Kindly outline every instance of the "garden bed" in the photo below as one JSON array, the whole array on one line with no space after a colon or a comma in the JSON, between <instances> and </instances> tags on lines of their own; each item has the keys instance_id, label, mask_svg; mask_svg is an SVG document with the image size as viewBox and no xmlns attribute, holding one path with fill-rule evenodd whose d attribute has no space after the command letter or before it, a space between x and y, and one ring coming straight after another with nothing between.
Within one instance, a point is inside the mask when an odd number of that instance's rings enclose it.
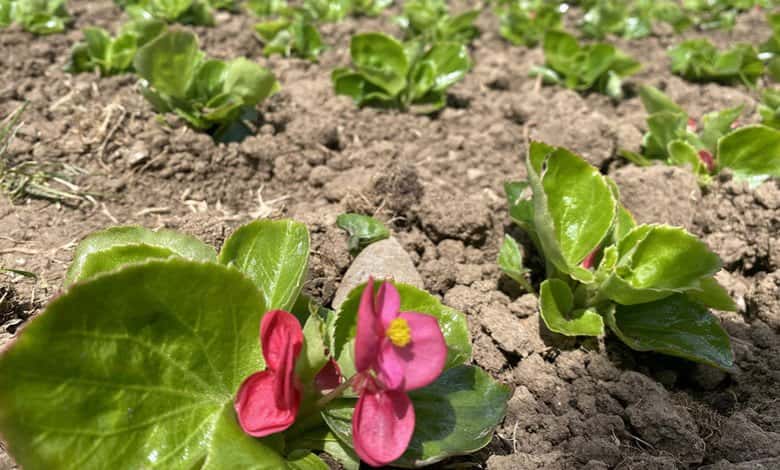
<instances>
[{"instance_id":1,"label":"garden bed","mask_svg":"<svg viewBox=\"0 0 780 470\"><path fill-rule=\"evenodd\" d=\"M231 229L253 218L286 216L307 223L312 235L312 261L304 290L328 305L351 261L346 234L335 225L336 216L347 211L368 214L386 222L413 260L428 290L442 297L444 303L466 313L474 344L474 362L515 389L506 419L489 446L475 455L456 459L481 469L569 469L780 468L780 209L780 186L772 180L753 190L722 175L703 191L688 170L664 166L636 168L617 156L618 149L639 149L647 115L635 94L617 104L602 95L583 95L558 87L542 87L527 71L545 60L539 48L512 47L498 36L496 19L487 9L477 22L483 34L473 44L474 70L450 90L447 108L432 117L355 107L348 98L333 94L330 71L349 62L349 37L359 31L397 32L390 17L351 19L322 27L323 39L331 46L316 63L290 58L265 58L253 32L254 17L221 13L216 28L195 28L207 53L220 59L245 56L271 69L283 86L280 93L263 102L257 133L240 143L220 144L172 119L163 124L137 90L131 74L101 79L91 74L70 75L63 71L71 46L82 38L79 28L94 25L116 30L123 12L110 1L69 1L76 25L64 34L38 38L14 26L0 33L0 117L27 101L23 124L10 146L10 158L64 162L83 171L72 180L92 198L69 204L30 200L17 204L0 197L0 265L37 274L37 279L15 276L0 277L0 346L8 340L57 293L77 242L94 230L121 223L176 228L219 246ZM660 222L683 226L700 237L723 259L725 269L717 277L738 303L738 313L716 313L731 337L736 367L729 373L662 355L633 352L614 338L578 340L549 333L539 319L536 299L500 273L495 261L504 234L524 235L510 223L502 187L505 181L525 178L524 160L528 138L570 148L616 179L626 205L640 222ZM628 80L629 89L641 83L658 86L694 116L745 103L747 121L756 121L757 96L747 88L689 83L671 74L665 50L681 38L671 35L616 43L644 64L641 72ZM740 40L757 44L770 35L761 12L741 14L733 31L702 34L722 47ZM0 468L13 468L13 462L0 451Z\"/></svg>"}]
</instances>

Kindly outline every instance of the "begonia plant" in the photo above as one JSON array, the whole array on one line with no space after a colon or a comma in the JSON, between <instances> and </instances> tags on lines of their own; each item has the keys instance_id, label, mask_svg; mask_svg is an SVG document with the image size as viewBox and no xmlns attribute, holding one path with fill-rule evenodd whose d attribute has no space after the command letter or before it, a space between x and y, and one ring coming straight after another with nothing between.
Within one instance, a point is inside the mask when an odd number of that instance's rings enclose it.
<instances>
[{"instance_id":1,"label":"begonia plant","mask_svg":"<svg viewBox=\"0 0 780 470\"><path fill-rule=\"evenodd\" d=\"M709 41L705 39L691 39L682 42L667 51L671 61L671 71L689 81L706 82L712 81L727 84L741 82L748 86L754 86L764 72L764 63L759 59L757 50L750 44L737 44L725 51L720 51Z\"/></svg>"},{"instance_id":2,"label":"begonia plant","mask_svg":"<svg viewBox=\"0 0 780 470\"><path fill-rule=\"evenodd\" d=\"M532 67L531 76L539 76L545 84L558 84L581 92L594 91L605 94L614 99L620 99L623 95L622 79L637 72L641 65L609 43L580 44L574 36L562 31L552 30L545 33L543 47L545 58L545 65Z\"/></svg>"},{"instance_id":3,"label":"begonia plant","mask_svg":"<svg viewBox=\"0 0 780 470\"><path fill-rule=\"evenodd\" d=\"M316 26L305 14L293 13L288 16L261 22L255 25L255 30L258 36L265 46L263 51L265 55L281 54L286 57L293 55L316 62L318 56L325 48L318 30Z\"/></svg>"},{"instance_id":4,"label":"begonia plant","mask_svg":"<svg viewBox=\"0 0 780 470\"><path fill-rule=\"evenodd\" d=\"M500 20L500 35L515 45L536 46L543 38L547 31L562 28L562 20L563 14L559 5L545 0L523 0L519 1L503 2L496 7L496 12Z\"/></svg>"},{"instance_id":5,"label":"begonia plant","mask_svg":"<svg viewBox=\"0 0 780 470\"><path fill-rule=\"evenodd\" d=\"M66 67L67 71L71 73L80 73L98 70L102 76L112 75L132 70L133 60L138 49L158 36L165 30L165 23L156 19L130 21L124 25L118 35L113 39L105 29L94 27L88 27L83 30L84 42L77 43L72 49L70 59Z\"/></svg>"},{"instance_id":6,"label":"begonia plant","mask_svg":"<svg viewBox=\"0 0 780 470\"><path fill-rule=\"evenodd\" d=\"M760 114L762 119L761 123L772 128L780 130L780 90L774 89L765 89L762 95L762 100L758 108Z\"/></svg>"},{"instance_id":7,"label":"begonia plant","mask_svg":"<svg viewBox=\"0 0 780 470\"><path fill-rule=\"evenodd\" d=\"M78 245L61 294L26 326L0 357L0 428L9 452L23 468L162 468L328 470L318 453L327 453L349 470L361 464L415 467L479 449L490 441L493 429L503 419L510 390L479 369L465 364L471 353L465 316L442 305L436 298L414 287L386 281L357 287L337 311L324 308L300 292L307 274L310 235L304 225L290 220L259 220L240 227L227 239L219 252L195 238L169 230L152 231L139 227L116 227L92 234Z\"/></svg>"},{"instance_id":8,"label":"begonia plant","mask_svg":"<svg viewBox=\"0 0 780 470\"><path fill-rule=\"evenodd\" d=\"M703 184L709 183L711 177L725 168L730 169L737 178L756 184L770 177L780 177L780 131L766 125L748 125L740 127L737 121L744 107L740 106L706 114L699 120L689 116L684 110L661 91L651 86L642 86L639 90L639 95L649 115L647 119L648 130L643 139L641 155L624 149L620 155L641 166L650 165L656 159L675 165L689 165ZM767 123L771 125L771 112L762 111Z\"/></svg>"},{"instance_id":9,"label":"begonia plant","mask_svg":"<svg viewBox=\"0 0 780 470\"><path fill-rule=\"evenodd\" d=\"M248 132L244 121L255 113L255 106L279 90L279 84L270 72L256 63L244 58L227 61L208 59L199 48L197 36L191 32L172 30L162 34L137 51L133 66L141 78L140 85L142 93L159 113L175 113L195 129L207 132L219 140L226 140Z\"/></svg>"},{"instance_id":10,"label":"begonia plant","mask_svg":"<svg viewBox=\"0 0 780 470\"><path fill-rule=\"evenodd\" d=\"M630 348L640 351L653 351L684 358L724 369L732 368L733 357L728 336L718 320L708 309L735 310L736 306L727 292L713 277L721 269L721 260L704 243L682 228L656 224L637 224L622 204L615 183L581 158L565 149L533 141L526 162L528 181L508 183L509 207L511 219L526 231L546 263L545 278L539 288L540 317L551 331L568 336L600 336L605 334L605 325Z\"/></svg>"},{"instance_id":11,"label":"begonia plant","mask_svg":"<svg viewBox=\"0 0 780 470\"><path fill-rule=\"evenodd\" d=\"M332 73L332 79L336 93L351 97L358 106L372 106L389 108L410 109L414 112L427 113L436 111L446 106L446 93L448 88L463 78L470 68L471 64L467 48L463 44L452 42L437 42L429 46L417 41L402 43L390 36L380 33L365 33L352 36L350 49L352 61L352 68L337 68Z\"/></svg>"},{"instance_id":12,"label":"begonia plant","mask_svg":"<svg viewBox=\"0 0 780 470\"><path fill-rule=\"evenodd\" d=\"M443 0L410 0L404 2L402 16L398 17L397 21L405 32L406 39L419 38L425 41L445 41L469 43L479 35L479 31L473 23L480 14L480 9L471 10L455 15L450 15L447 3Z\"/></svg>"},{"instance_id":13,"label":"begonia plant","mask_svg":"<svg viewBox=\"0 0 780 470\"><path fill-rule=\"evenodd\" d=\"M136 20L146 20L154 18L171 23L211 26L215 24L212 5L206 0L115 0L127 13L130 17Z\"/></svg>"},{"instance_id":14,"label":"begonia plant","mask_svg":"<svg viewBox=\"0 0 780 470\"><path fill-rule=\"evenodd\" d=\"M63 32L71 20L66 7L66 0L0 0L0 28L8 26L12 23L19 23L25 30L38 35L43 35Z\"/></svg>"}]
</instances>

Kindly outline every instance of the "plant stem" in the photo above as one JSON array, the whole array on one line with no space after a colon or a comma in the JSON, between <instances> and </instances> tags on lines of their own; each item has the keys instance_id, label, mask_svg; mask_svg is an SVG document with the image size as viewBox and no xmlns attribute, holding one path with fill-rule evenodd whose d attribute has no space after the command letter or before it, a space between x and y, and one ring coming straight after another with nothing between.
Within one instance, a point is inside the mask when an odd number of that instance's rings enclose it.
<instances>
[{"instance_id":1,"label":"plant stem","mask_svg":"<svg viewBox=\"0 0 780 470\"><path fill-rule=\"evenodd\" d=\"M316 404L317 408L321 409L325 407L329 402L341 396L346 389L350 387L353 383L361 374L355 374L349 379L344 382L334 389L329 393L318 400Z\"/></svg>"}]
</instances>

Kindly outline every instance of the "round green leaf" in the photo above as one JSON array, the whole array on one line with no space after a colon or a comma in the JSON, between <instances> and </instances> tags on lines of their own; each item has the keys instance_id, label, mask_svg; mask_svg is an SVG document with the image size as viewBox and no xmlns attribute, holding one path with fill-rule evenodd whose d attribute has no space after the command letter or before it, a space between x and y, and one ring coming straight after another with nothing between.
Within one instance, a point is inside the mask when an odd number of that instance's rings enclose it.
<instances>
[{"instance_id":1,"label":"round green leaf","mask_svg":"<svg viewBox=\"0 0 780 470\"><path fill-rule=\"evenodd\" d=\"M219 263L233 266L253 280L264 296L266 305L269 310L279 309L289 311L294 304L302 287L307 272L310 240L308 230L304 224L290 220L271 221L267 220L259 220L243 226L236 230L225 242L219 255Z\"/></svg>"},{"instance_id":2,"label":"round green leaf","mask_svg":"<svg viewBox=\"0 0 780 470\"><path fill-rule=\"evenodd\" d=\"M174 30L162 34L138 50L134 62L134 66L139 76L148 81L156 90L172 97L184 99L202 59L202 54L199 49L197 37L193 32Z\"/></svg>"},{"instance_id":3,"label":"round green leaf","mask_svg":"<svg viewBox=\"0 0 780 470\"><path fill-rule=\"evenodd\" d=\"M76 248L73 261L66 274L64 282L65 287L86 278L83 272L85 263L93 256L98 256L102 252L119 246L144 245L151 249L138 248L125 250L120 257L116 251L105 260L92 262L105 266L112 263L112 259L116 261L122 260L128 263L145 261L148 257L159 258L163 250L167 250L180 257L197 261L208 262L216 262L216 254L214 248L205 244L196 238L170 230L162 230L154 231L138 226L111 227L102 231L95 232L86 237ZM161 250L153 251L153 247ZM114 263L113 269L119 265ZM136 256L130 256L133 252Z\"/></svg>"},{"instance_id":4,"label":"round green leaf","mask_svg":"<svg viewBox=\"0 0 780 470\"><path fill-rule=\"evenodd\" d=\"M628 306L616 305L614 309L606 312L607 323L623 342L633 349L640 351L653 351L679 357L725 369L733 367L733 357L728 336L717 319L701 304L688 300L685 295L674 295L664 299L644 304Z\"/></svg>"},{"instance_id":5,"label":"round green leaf","mask_svg":"<svg viewBox=\"0 0 780 470\"><path fill-rule=\"evenodd\" d=\"M263 366L258 340L259 323L265 310L262 296L253 283L238 272L213 263L200 263L178 258L135 265L74 285L68 292L54 300L41 315L33 319L0 360L0 428L12 455L24 468L135 468L156 467L189 469L211 462L210 468L241 468L241 462L253 461L254 468L285 468L277 453L264 442L245 437L238 428L231 405L241 381Z\"/></svg>"},{"instance_id":6,"label":"round green leaf","mask_svg":"<svg viewBox=\"0 0 780 470\"><path fill-rule=\"evenodd\" d=\"M780 131L761 125L755 125L741 128L721 138L718 143L718 161L720 166L731 168L738 177L764 176L780 177Z\"/></svg>"},{"instance_id":7,"label":"round green leaf","mask_svg":"<svg viewBox=\"0 0 780 470\"><path fill-rule=\"evenodd\" d=\"M350 47L352 60L357 70L365 79L394 96L400 93L406 87L406 78L410 67L402 44L390 36L380 33L366 33L353 36Z\"/></svg>"},{"instance_id":8,"label":"round green leaf","mask_svg":"<svg viewBox=\"0 0 780 470\"><path fill-rule=\"evenodd\" d=\"M81 270L80 280L85 280L96 276L103 273L109 272L129 264L137 263L154 259L163 259L175 256L174 252L166 248L158 247L142 244L136 245L120 245L92 254L86 258Z\"/></svg>"},{"instance_id":9,"label":"round green leaf","mask_svg":"<svg viewBox=\"0 0 780 470\"><path fill-rule=\"evenodd\" d=\"M573 295L566 282L556 279L548 279L540 285L540 313L545 324L551 331L568 336L598 336L604 334L604 326L602 316L590 309L580 309L572 311L573 305Z\"/></svg>"},{"instance_id":10,"label":"round green leaf","mask_svg":"<svg viewBox=\"0 0 780 470\"><path fill-rule=\"evenodd\" d=\"M411 442L405 454L392 464L397 467L412 468L430 465L452 456L473 453L489 443L495 428L504 419L508 400L511 395L510 388L493 380L487 373L476 367L463 365L445 371L433 385L409 393L415 411L416 423ZM356 399L344 398L331 403L322 413L326 422L337 437L347 444L352 445L352 432L351 421Z\"/></svg>"},{"instance_id":11,"label":"round green leaf","mask_svg":"<svg viewBox=\"0 0 780 470\"><path fill-rule=\"evenodd\" d=\"M441 304L437 298L424 291L410 285L393 282L399 292L401 300L400 310L416 312L431 315L437 318L448 347L448 356L445 368L451 368L470 360L472 351L470 338L465 317L462 313ZM354 340L356 332L357 313L361 294L365 287L364 283L352 290L344 301L337 315L331 348L344 376L349 377L355 373L354 360ZM377 282L374 289L378 289L380 284Z\"/></svg>"}]
</instances>

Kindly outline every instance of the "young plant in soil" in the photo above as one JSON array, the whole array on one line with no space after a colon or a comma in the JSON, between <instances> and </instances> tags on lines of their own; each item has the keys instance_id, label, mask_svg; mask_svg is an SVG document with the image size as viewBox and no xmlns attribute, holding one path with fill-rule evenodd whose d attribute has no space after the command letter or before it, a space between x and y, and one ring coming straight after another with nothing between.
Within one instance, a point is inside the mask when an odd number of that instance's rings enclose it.
<instances>
[{"instance_id":1,"label":"young plant in soil","mask_svg":"<svg viewBox=\"0 0 780 470\"><path fill-rule=\"evenodd\" d=\"M638 92L649 115L647 121L648 132L644 135L641 154L622 150L621 155L638 165L645 166L652 164L654 160L661 160L673 165L690 165L702 184L707 184L711 177L725 168L730 169L736 178L747 180L755 185L770 177L780 177L780 131L764 125L752 125L738 127L737 120L742 112L742 105L702 116L701 123L691 117L678 105L656 88L644 85ZM762 112L771 125L771 113L765 106Z\"/></svg>"},{"instance_id":2,"label":"young plant in soil","mask_svg":"<svg viewBox=\"0 0 780 470\"><path fill-rule=\"evenodd\" d=\"M70 60L66 67L66 71L73 73L91 72L97 69L103 77L131 71L137 50L164 32L166 28L166 24L160 20L154 19L130 21L124 25L117 37L112 38L108 32L102 28L90 27L83 29L84 42L76 43L72 49Z\"/></svg>"},{"instance_id":3,"label":"young plant in soil","mask_svg":"<svg viewBox=\"0 0 780 470\"><path fill-rule=\"evenodd\" d=\"M730 29L734 27L737 15L752 8L770 6L771 0L684 0L683 6L692 21L700 30L723 29Z\"/></svg>"},{"instance_id":4,"label":"young plant in soil","mask_svg":"<svg viewBox=\"0 0 780 470\"><path fill-rule=\"evenodd\" d=\"M683 229L664 225L638 225L620 202L617 186L583 159L567 150L533 141L526 162L528 181L511 184L509 207L512 220L527 232L546 262L546 276L540 287L539 302L542 319L551 331L568 336L602 336L605 332L605 323L627 346L639 351L654 351L728 369L734 364L728 335L707 308L732 311L736 308L728 293L713 277L721 268L720 259L701 241ZM530 187L530 196L522 191Z\"/></svg>"},{"instance_id":5,"label":"young plant in soil","mask_svg":"<svg viewBox=\"0 0 780 470\"><path fill-rule=\"evenodd\" d=\"M427 42L446 41L469 43L479 35L479 31L473 23L480 14L480 10L471 10L452 17L449 13L449 8L444 0L412 0L404 2L402 15L396 19L405 33L406 39L421 39Z\"/></svg>"},{"instance_id":6,"label":"young plant in soil","mask_svg":"<svg viewBox=\"0 0 780 470\"><path fill-rule=\"evenodd\" d=\"M500 21L500 35L515 45L523 45L529 47L536 46L543 38L547 31L561 29L563 15L559 5L543 0L531 0L529 1L513 1L501 2L496 9L496 13Z\"/></svg>"},{"instance_id":7,"label":"young plant in soil","mask_svg":"<svg viewBox=\"0 0 780 470\"><path fill-rule=\"evenodd\" d=\"M665 22L672 26L677 33L681 32L691 26L691 21L677 2L669 1L640 0L635 2L628 2L621 0L596 0L595 2L591 2L579 26L585 35L593 38L602 39L611 34L618 35L628 39L637 39L649 36L653 31L653 25L657 22Z\"/></svg>"},{"instance_id":8,"label":"young plant in soil","mask_svg":"<svg viewBox=\"0 0 780 470\"><path fill-rule=\"evenodd\" d=\"M755 48L748 44L737 44L727 51L720 52L708 39L691 39L682 42L668 51L671 62L671 69L673 73L682 77L687 80L697 82L716 82L726 84L741 82L748 86L755 86L758 80L764 72L764 67Z\"/></svg>"},{"instance_id":9,"label":"young plant in soil","mask_svg":"<svg viewBox=\"0 0 780 470\"><path fill-rule=\"evenodd\" d=\"M352 98L358 106L372 106L405 110L421 113L431 113L446 106L446 90L465 76L472 65L465 45L453 42L439 42L429 45L416 41L402 43L391 37L381 33L366 33L353 36L351 42L352 68L339 68L333 71L332 76L335 92Z\"/></svg>"},{"instance_id":10,"label":"young plant in soil","mask_svg":"<svg viewBox=\"0 0 780 470\"><path fill-rule=\"evenodd\" d=\"M143 94L159 113L175 113L195 129L210 133L217 140L236 140L248 134L249 130L243 120L251 120L255 112L255 106L279 90L279 84L268 70L244 58L227 61L208 59L199 48L196 34L184 31L170 31L161 35L138 50L133 65L141 79L140 86Z\"/></svg>"},{"instance_id":11,"label":"young plant in soil","mask_svg":"<svg viewBox=\"0 0 780 470\"><path fill-rule=\"evenodd\" d=\"M290 9L286 0L247 0L245 7L251 12L260 18L271 16L285 14Z\"/></svg>"},{"instance_id":12,"label":"young plant in soil","mask_svg":"<svg viewBox=\"0 0 780 470\"><path fill-rule=\"evenodd\" d=\"M472 351L465 318L424 291L403 284L370 282L355 289L337 312L317 305L301 293L308 265L309 233L304 225L289 220L253 222L234 231L219 252L192 237L166 230L152 231L137 227L117 227L89 235L78 247L65 279L65 291L32 321L0 357L0 429L16 462L26 468L110 467L329 469L313 451L328 453L346 468L357 470L360 458L370 465L422 466L484 447L503 418L511 391L480 369L466 365Z\"/></svg>"},{"instance_id":13,"label":"young plant in soil","mask_svg":"<svg viewBox=\"0 0 780 470\"><path fill-rule=\"evenodd\" d=\"M337 22L342 20L351 12L352 6L352 0L304 0L302 6L303 9L309 17L318 21L331 22Z\"/></svg>"},{"instance_id":14,"label":"young plant in soil","mask_svg":"<svg viewBox=\"0 0 780 470\"><path fill-rule=\"evenodd\" d=\"M759 58L765 62L767 73L770 79L776 82L780 82L780 13L768 13L767 20L773 32L771 37L760 46L759 51Z\"/></svg>"},{"instance_id":15,"label":"young plant in soil","mask_svg":"<svg viewBox=\"0 0 780 470\"><path fill-rule=\"evenodd\" d=\"M549 31L545 34L543 47L545 56L545 66L535 66L531 71L531 76L540 76L544 84L558 84L581 92L594 91L605 94L616 100L623 97L622 79L637 72L641 68L640 64L608 43L596 43L580 45L575 37L563 31Z\"/></svg>"},{"instance_id":16,"label":"young plant in soil","mask_svg":"<svg viewBox=\"0 0 780 470\"><path fill-rule=\"evenodd\" d=\"M255 25L255 30L259 38L265 45L263 52L267 56L275 54L280 54L286 57L295 56L316 62L318 56L325 48L316 26L306 15L299 12L295 12L289 15L273 20L261 22Z\"/></svg>"},{"instance_id":17,"label":"young plant in soil","mask_svg":"<svg viewBox=\"0 0 780 470\"><path fill-rule=\"evenodd\" d=\"M215 24L212 5L206 0L114 0L118 5L124 9L131 18L138 20L156 18L171 23L177 23L193 25L211 26Z\"/></svg>"},{"instance_id":18,"label":"young plant in soil","mask_svg":"<svg viewBox=\"0 0 780 470\"><path fill-rule=\"evenodd\" d=\"M64 32L71 19L66 8L66 0L0 0L0 28L6 27L13 23L19 23L25 30L38 35L43 35Z\"/></svg>"}]
</instances>

